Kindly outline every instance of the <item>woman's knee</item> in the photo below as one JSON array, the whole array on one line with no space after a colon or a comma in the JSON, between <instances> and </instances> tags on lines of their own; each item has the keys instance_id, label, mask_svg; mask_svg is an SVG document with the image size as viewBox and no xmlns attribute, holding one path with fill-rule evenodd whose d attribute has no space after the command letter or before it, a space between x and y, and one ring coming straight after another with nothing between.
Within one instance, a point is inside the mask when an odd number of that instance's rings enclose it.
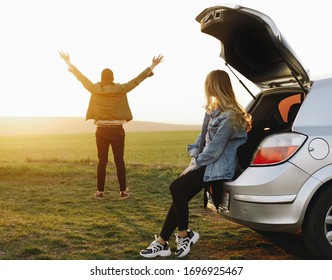
<instances>
[{"instance_id":1,"label":"woman's knee","mask_svg":"<svg viewBox=\"0 0 332 280\"><path fill-rule=\"evenodd\" d=\"M114 158L114 163L118 166L124 166L125 164L124 158L122 157L117 157L119 158Z\"/></svg>"},{"instance_id":2,"label":"woman's knee","mask_svg":"<svg viewBox=\"0 0 332 280\"><path fill-rule=\"evenodd\" d=\"M106 167L108 163L108 159L99 159L98 166L101 167Z\"/></svg>"},{"instance_id":3,"label":"woman's knee","mask_svg":"<svg viewBox=\"0 0 332 280\"><path fill-rule=\"evenodd\" d=\"M175 180L171 183L169 187L170 189L171 194L175 194L179 192L180 192L181 188L181 184L179 184L179 180L175 179L177 180Z\"/></svg>"}]
</instances>

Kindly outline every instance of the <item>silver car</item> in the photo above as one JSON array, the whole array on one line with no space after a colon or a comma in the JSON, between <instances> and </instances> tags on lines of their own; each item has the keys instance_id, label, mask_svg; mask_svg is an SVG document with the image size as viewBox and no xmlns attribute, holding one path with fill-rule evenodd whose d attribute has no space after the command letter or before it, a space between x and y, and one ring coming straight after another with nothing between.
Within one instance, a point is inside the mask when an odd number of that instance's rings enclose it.
<instances>
[{"instance_id":1,"label":"silver car","mask_svg":"<svg viewBox=\"0 0 332 280\"><path fill-rule=\"evenodd\" d=\"M246 108L253 118L253 130L249 133L247 143L238 149L238 157L243 172L224 186L223 200L218 210L224 217L258 231L291 232L301 232L307 246L319 259L332 259L332 84L332 78L313 81L271 19L264 14L248 8L237 6L214 6L201 12L196 19L201 25L201 31L218 39L221 44L221 57L233 73L238 72L258 86L261 90L257 96L252 94L253 100Z\"/></svg>"}]
</instances>

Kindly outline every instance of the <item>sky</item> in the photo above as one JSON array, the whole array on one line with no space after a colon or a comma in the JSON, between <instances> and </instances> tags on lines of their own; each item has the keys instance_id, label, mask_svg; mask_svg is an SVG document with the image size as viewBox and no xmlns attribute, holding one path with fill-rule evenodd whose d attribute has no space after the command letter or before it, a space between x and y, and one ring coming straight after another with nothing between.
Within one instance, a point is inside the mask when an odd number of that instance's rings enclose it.
<instances>
[{"instance_id":1,"label":"sky","mask_svg":"<svg viewBox=\"0 0 332 280\"><path fill-rule=\"evenodd\" d=\"M155 68L153 77L149 78L127 95L135 120L180 124L200 124L203 118L205 101L204 94L204 83L206 76L211 70L220 69L226 70L223 60L219 57L220 45L216 39L200 32L200 24L195 21L195 17L203 10L208 7L225 4L237 4L258 10L270 16L310 73L311 77L322 76L332 74L331 41L329 37L332 18L324 0L293 0L263 1L259 0L235 1L182 0L177 2L160 0L60 0L56 1L44 0L13 0L0 2L0 33L1 37L0 68L1 79L0 98L0 116L78 116L84 119L90 95L67 69L59 54L60 49L68 52L74 65L93 82L99 82L101 69L110 68L114 71L115 82L121 83L129 81L150 65L153 57L161 53L165 57L163 62ZM236 79L232 78L233 86L240 103L244 106L252 99ZM244 79L244 81L254 93L259 92L257 88Z\"/></svg>"}]
</instances>

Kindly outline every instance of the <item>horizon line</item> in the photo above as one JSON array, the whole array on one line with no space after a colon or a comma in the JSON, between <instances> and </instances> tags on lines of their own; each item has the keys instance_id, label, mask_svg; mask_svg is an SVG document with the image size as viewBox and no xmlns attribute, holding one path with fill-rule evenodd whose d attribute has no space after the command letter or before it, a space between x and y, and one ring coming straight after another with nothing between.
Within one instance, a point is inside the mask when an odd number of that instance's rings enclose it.
<instances>
[{"instance_id":1,"label":"horizon line","mask_svg":"<svg viewBox=\"0 0 332 280\"><path fill-rule=\"evenodd\" d=\"M80 118L85 121L94 121L92 120L85 120L85 116L81 116L75 115L76 116L54 115L0 115L0 118L41 118L39 119L46 118ZM127 123L127 124L133 122L140 122L158 124L174 125L191 126L199 126L202 124L196 123L186 123L180 122L182 123L176 122L170 122L158 121L138 120L134 119L128 122Z\"/></svg>"}]
</instances>

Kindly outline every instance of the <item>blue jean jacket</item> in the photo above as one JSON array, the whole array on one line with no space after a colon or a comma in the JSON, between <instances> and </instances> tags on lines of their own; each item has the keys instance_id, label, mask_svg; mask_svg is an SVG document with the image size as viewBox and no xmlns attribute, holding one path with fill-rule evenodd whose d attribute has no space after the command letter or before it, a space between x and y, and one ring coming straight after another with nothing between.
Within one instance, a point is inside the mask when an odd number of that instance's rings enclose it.
<instances>
[{"instance_id":1,"label":"blue jean jacket","mask_svg":"<svg viewBox=\"0 0 332 280\"><path fill-rule=\"evenodd\" d=\"M238 147L246 142L247 138L247 133L245 129L241 130L237 130L233 127L230 116L231 112L221 112L217 109L210 114L205 114L201 133L197 138L194 144L188 145L188 151L190 156L195 158L195 164L199 166L206 166L206 168L203 180L206 182L218 180L231 180L234 176L236 170L238 166L237 155L237 151ZM208 137L209 141L205 142L206 137Z\"/></svg>"}]
</instances>

